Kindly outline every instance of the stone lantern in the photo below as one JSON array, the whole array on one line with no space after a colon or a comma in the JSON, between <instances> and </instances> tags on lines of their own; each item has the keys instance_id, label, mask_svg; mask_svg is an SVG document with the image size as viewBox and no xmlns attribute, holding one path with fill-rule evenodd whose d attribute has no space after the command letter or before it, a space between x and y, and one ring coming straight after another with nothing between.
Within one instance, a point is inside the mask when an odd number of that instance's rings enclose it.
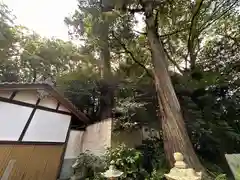
<instances>
[{"instance_id":1,"label":"stone lantern","mask_svg":"<svg viewBox=\"0 0 240 180\"><path fill-rule=\"evenodd\" d=\"M202 173L200 172L195 172L195 170L191 168L187 168L187 164L184 162L184 158L182 154L178 152L174 153L174 158L176 162L175 162L174 166L167 175L166 173L165 176L167 179L168 180L201 180L202 178Z\"/></svg>"},{"instance_id":2,"label":"stone lantern","mask_svg":"<svg viewBox=\"0 0 240 180\"><path fill-rule=\"evenodd\" d=\"M109 168L106 172L102 173L102 175L110 180L114 180L119 177L124 173L120 171L115 168L114 163L115 162L111 161Z\"/></svg>"}]
</instances>

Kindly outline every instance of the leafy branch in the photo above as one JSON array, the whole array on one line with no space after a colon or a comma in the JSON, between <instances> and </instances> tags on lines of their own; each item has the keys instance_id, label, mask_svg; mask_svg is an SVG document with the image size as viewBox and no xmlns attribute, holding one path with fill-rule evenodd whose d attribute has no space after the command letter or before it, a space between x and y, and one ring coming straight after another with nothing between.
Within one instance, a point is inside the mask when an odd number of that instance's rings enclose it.
<instances>
[{"instance_id":1,"label":"leafy branch","mask_svg":"<svg viewBox=\"0 0 240 180\"><path fill-rule=\"evenodd\" d=\"M237 0L235 0L225 11L216 17L215 17L217 12L219 12L224 5L223 5L215 10L206 22L199 28L199 32L201 32L208 27L218 20L225 16L233 7L234 9L235 4L236 6L239 1Z\"/></svg>"},{"instance_id":2,"label":"leafy branch","mask_svg":"<svg viewBox=\"0 0 240 180\"><path fill-rule=\"evenodd\" d=\"M129 56L131 57L134 62L144 69L149 77L153 78L153 76L150 72L145 66L145 65L141 63L136 59L134 55L126 46L121 40L117 38L114 32L112 30L112 35L118 42Z\"/></svg>"},{"instance_id":3,"label":"leafy branch","mask_svg":"<svg viewBox=\"0 0 240 180\"><path fill-rule=\"evenodd\" d=\"M203 1L205 0L201 0L200 2L197 2L196 7L196 9L193 14L191 21L189 32L188 45L187 44L190 57L190 61L191 69L194 69L195 67L196 56L194 54L194 41L196 33L196 28L198 15L200 12L202 4L203 6Z\"/></svg>"}]
</instances>

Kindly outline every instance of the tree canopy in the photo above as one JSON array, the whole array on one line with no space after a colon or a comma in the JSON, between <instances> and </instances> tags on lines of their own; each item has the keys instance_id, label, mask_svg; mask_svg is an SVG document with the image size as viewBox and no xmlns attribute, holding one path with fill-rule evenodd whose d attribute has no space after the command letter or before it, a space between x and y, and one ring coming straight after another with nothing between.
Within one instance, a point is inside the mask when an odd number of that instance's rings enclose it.
<instances>
[{"instance_id":1,"label":"tree canopy","mask_svg":"<svg viewBox=\"0 0 240 180\"><path fill-rule=\"evenodd\" d=\"M184 142L187 147L183 151L192 154L196 153L201 163L210 164L211 171L228 171L224 157L224 153L235 153L240 151L240 55L240 16L239 9L240 5L238 0L197 0L193 1L185 0L166 1L134 0L118 0L114 1L106 0L79 0L78 6L73 14L64 20L69 29L69 37L83 41L83 46L78 46L70 41L66 42L59 39L46 39L24 27L15 24L13 16L5 4L0 4L0 81L23 81L34 82L50 76L56 81L57 86L75 105L89 116L93 123L110 116L114 120L115 131L131 130L144 124L158 129L162 135L160 141L165 143L165 151L179 150L177 141ZM181 128L177 133L184 137L189 137L189 143L180 139L173 140L172 134L166 130L171 126ZM197 162L193 157L189 162ZM140 22L136 21L142 18Z\"/></svg>"}]
</instances>

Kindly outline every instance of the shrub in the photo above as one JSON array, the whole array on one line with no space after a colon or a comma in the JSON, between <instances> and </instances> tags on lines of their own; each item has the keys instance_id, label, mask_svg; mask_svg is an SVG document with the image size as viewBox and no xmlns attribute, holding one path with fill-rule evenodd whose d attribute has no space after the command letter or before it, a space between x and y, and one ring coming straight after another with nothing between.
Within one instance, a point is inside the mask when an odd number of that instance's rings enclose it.
<instances>
[{"instance_id":1,"label":"shrub","mask_svg":"<svg viewBox=\"0 0 240 180\"><path fill-rule=\"evenodd\" d=\"M153 171L149 177L145 178L145 180L161 180L165 179L164 174L167 173L168 173L168 171L163 169L158 169L160 170L153 170Z\"/></svg>"},{"instance_id":2,"label":"shrub","mask_svg":"<svg viewBox=\"0 0 240 180\"><path fill-rule=\"evenodd\" d=\"M108 161L106 162L109 164L111 160L112 162L113 160L115 167L125 173L123 175L121 178L122 179L136 179L140 180L145 178L147 176L147 172L143 169L142 164L143 166L143 156L141 152L137 150L132 148L127 148L123 143L116 148L112 149L108 149L107 154L106 153Z\"/></svg>"},{"instance_id":3,"label":"shrub","mask_svg":"<svg viewBox=\"0 0 240 180\"><path fill-rule=\"evenodd\" d=\"M143 168L147 170L150 175L154 169L162 169L167 167L167 165L163 147L163 141L160 139L156 138L152 138L143 141L142 145L138 146L137 149L142 153L143 157Z\"/></svg>"},{"instance_id":4,"label":"shrub","mask_svg":"<svg viewBox=\"0 0 240 180\"><path fill-rule=\"evenodd\" d=\"M126 147L123 143L116 148L111 148L107 149L105 156L99 157L94 155L89 152L81 153L77 158L79 169L76 170L84 173L83 179L88 180L100 180L104 179L100 173L105 171L109 166L112 161L117 169L123 172L123 176L118 179L139 180L159 180L163 179L163 175L168 171L165 170L164 155L161 148L161 144L159 140L154 139L150 140L144 141L143 145L135 149ZM150 160L146 164L146 159ZM146 168L151 165L151 168Z\"/></svg>"},{"instance_id":5,"label":"shrub","mask_svg":"<svg viewBox=\"0 0 240 180\"><path fill-rule=\"evenodd\" d=\"M106 167L106 162L104 158L105 157L102 157L96 156L91 153L88 151L85 152L80 154L77 159L77 165L75 169L76 171L76 173L82 173L82 178L86 180L88 179L89 180L101 179L100 176L100 172L104 171L105 165Z\"/></svg>"},{"instance_id":6,"label":"shrub","mask_svg":"<svg viewBox=\"0 0 240 180\"><path fill-rule=\"evenodd\" d=\"M218 175L215 179L216 180L227 180L227 178L226 174L222 174Z\"/></svg>"}]
</instances>

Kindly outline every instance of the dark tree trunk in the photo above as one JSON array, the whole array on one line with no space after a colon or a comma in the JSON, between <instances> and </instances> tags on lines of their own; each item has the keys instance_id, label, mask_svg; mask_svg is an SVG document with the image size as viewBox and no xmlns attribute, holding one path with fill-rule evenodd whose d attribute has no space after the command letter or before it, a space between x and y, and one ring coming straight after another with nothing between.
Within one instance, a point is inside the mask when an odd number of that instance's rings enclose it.
<instances>
[{"instance_id":1,"label":"dark tree trunk","mask_svg":"<svg viewBox=\"0 0 240 180\"><path fill-rule=\"evenodd\" d=\"M109 33L109 23L104 18L100 29L100 48L101 68L101 76L102 80L101 84L100 111L100 120L105 120L112 119L112 110L114 105L113 102L113 96L112 77L110 61L109 41L108 37ZM102 0L102 14L110 10L107 8L109 5L109 0Z\"/></svg>"},{"instance_id":2,"label":"dark tree trunk","mask_svg":"<svg viewBox=\"0 0 240 180\"><path fill-rule=\"evenodd\" d=\"M194 150L186 129L180 106L174 89L172 84L168 70L167 61L165 57L164 49L161 41L159 38L157 31L157 26L153 12L152 2L147 1L143 6L145 11L147 30L147 35L151 51L152 57L152 62L154 67L153 71L155 80L155 85L157 93L158 101L160 110L161 120L164 142L164 148L167 159L170 165L173 166L174 162L173 155L174 152L180 152L184 155L186 163L191 167L205 172L203 167L200 162Z\"/></svg>"}]
</instances>

